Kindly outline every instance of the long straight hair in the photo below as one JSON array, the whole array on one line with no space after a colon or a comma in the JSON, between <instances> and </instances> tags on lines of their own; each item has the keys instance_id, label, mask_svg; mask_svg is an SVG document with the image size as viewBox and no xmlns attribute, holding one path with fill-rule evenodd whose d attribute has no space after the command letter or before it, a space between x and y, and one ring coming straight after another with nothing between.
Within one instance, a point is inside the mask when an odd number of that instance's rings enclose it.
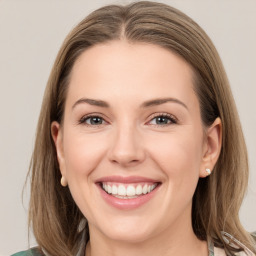
<instances>
[{"instance_id":1,"label":"long straight hair","mask_svg":"<svg viewBox=\"0 0 256 256\"><path fill-rule=\"evenodd\" d=\"M224 248L227 253L231 255L236 249L223 241L221 231L227 232L236 238L254 252L256 252L252 239L242 226L239 220L239 210L248 184L248 167L247 152L239 119L234 101L226 74L219 56L212 42L203 30L190 18L176 9L164 4L142 1L124 6L111 5L96 10L78 24L66 38L58 54L52 69L46 88L39 119L34 150L30 167L31 193L29 216L29 221L32 226L35 237L40 247L52 255L59 255L68 256L75 255L80 245L82 233L86 235L85 240L89 241L89 232L86 220L75 203L68 188L60 186L60 175L54 142L51 137L51 123L55 121L62 122L65 102L71 71L77 58L89 47L113 40L126 40L131 43L144 42L160 46L179 55L192 67L194 75L193 79L195 91L199 100L202 122L205 127L210 126L217 117L221 117L223 134L221 153L211 176L199 180L193 199L192 214L192 223L194 232L200 240L206 240L210 236L216 246Z\"/></svg>"}]
</instances>

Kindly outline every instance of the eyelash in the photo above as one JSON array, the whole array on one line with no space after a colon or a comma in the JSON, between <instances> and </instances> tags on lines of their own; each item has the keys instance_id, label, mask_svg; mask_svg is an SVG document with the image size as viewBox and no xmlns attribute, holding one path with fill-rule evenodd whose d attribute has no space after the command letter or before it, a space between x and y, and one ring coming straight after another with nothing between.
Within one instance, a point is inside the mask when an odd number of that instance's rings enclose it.
<instances>
[{"instance_id":1,"label":"eyelash","mask_svg":"<svg viewBox=\"0 0 256 256\"><path fill-rule=\"evenodd\" d=\"M178 121L176 117L170 114L166 113L157 113L153 114L150 118L150 121L146 123L149 123L153 121L154 119L159 118L163 118L167 119L168 123L166 124L152 124L158 126L159 126L163 127L161 126L166 126L176 124L178 123Z\"/></svg>"},{"instance_id":2,"label":"eyelash","mask_svg":"<svg viewBox=\"0 0 256 256\"><path fill-rule=\"evenodd\" d=\"M177 118L170 114L166 113L155 113L150 117L150 121L149 121L145 124L152 125L153 125L161 127L170 125L175 124L179 123L178 122ZM79 120L79 124L84 124L84 125L92 127L92 126L97 127L108 123L109 122L105 121L103 117L97 114L98 115L94 114L96 115L88 115L84 116ZM168 123L164 124L149 124L155 119L157 118L162 118L167 119ZM93 118L98 118L100 119L102 123L98 124L88 124L85 122Z\"/></svg>"},{"instance_id":3,"label":"eyelash","mask_svg":"<svg viewBox=\"0 0 256 256\"><path fill-rule=\"evenodd\" d=\"M79 124L83 124L87 126L93 126L97 127L104 124L101 124L103 123L97 125L89 124L86 123L86 121L91 119L93 118L97 118L102 119L100 120L104 123L108 123L104 120L104 118L98 114L93 114L95 115L88 115L84 116L79 120Z\"/></svg>"}]
</instances>

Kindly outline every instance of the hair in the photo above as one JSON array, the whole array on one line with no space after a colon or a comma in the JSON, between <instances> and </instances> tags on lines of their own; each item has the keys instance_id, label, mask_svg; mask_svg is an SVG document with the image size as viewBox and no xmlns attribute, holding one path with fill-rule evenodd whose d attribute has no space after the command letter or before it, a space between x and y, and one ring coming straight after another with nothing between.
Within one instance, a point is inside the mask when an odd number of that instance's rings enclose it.
<instances>
[{"instance_id":1,"label":"hair","mask_svg":"<svg viewBox=\"0 0 256 256\"><path fill-rule=\"evenodd\" d=\"M89 241L89 229L85 218L75 203L72 197L68 187L63 188L60 183L61 176L58 164L55 146L51 134L51 123L55 121L62 122L66 96L71 72L75 62L82 52L95 45L115 40L125 40L130 43L142 42L156 45L167 49L183 58L192 67L194 76L193 81L195 91L199 100L202 123L206 127L210 126L218 116L222 122L222 148L217 162L212 173L209 177L199 180L193 199L192 212L192 223L194 232L199 239L206 240L210 236L216 246L223 248L229 256L237 250L224 241L221 231L229 233L255 253L256 251L254 243L249 233L244 230L239 219L239 210L248 184L248 163L246 147L238 115L227 77L220 58L213 44L202 28L190 18L178 10L164 4L145 1L141 1L124 6L112 5L103 7L93 12L76 26L66 38L57 56L50 75L45 92L38 124L35 145L31 162L29 176L31 180L31 193L29 213L29 222L40 248L44 249L51 255L71 256L77 253L82 233L86 233L85 241ZM239 250L244 250L239 245ZM84 221L86 225L80 225Z\"/></svg>"}]
</instances>

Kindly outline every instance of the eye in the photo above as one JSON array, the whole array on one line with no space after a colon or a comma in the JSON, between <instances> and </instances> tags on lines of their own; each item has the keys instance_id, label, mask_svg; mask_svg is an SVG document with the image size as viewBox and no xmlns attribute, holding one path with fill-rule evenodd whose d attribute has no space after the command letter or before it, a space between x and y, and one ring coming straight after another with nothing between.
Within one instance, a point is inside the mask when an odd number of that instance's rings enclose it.
<instances>
[{"instance_id":1,"label":"eye","mask_svg":"<svg viewBox=\"0 0 256 256\"><path fill-rule=\"evenodd\" d=\"M148 124L153 125L163 126L171 124L175 124L177 123L177 119L173 116L169 114L158 114L154 116L148 123Z\"/></svg>"},{"instance_id":2,"label":"eye","mask_svg":"<svg viewBox=\"0 0 256 256\"><path fill-rule=\"evenodd\" d=\"M98 116L85 116L81 118L79 122L80 124L84 124L90 126L98 126L106 123L106 122L102 117Z\"/></svg>"}]
</instances>

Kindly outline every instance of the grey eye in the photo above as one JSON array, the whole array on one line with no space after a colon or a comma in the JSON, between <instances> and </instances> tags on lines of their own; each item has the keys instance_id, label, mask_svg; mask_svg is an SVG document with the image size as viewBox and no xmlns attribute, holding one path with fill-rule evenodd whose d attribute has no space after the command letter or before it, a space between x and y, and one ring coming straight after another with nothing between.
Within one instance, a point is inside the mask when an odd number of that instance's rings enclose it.
<instances>
[{"instance_id":1,"label":"grey eye","mask_svg":"<svg viewBox=\"0 0 256 256\"><path fill-rule=\"evenodd\" d=\"M173 124L177 123L175 119L173 117L165 115L161 115L154 117L149 123L152 125L164 125Z\"/></svg>"},{"instance_id":2,"label":"grey eye","mask_svg":"<svg viewBox=\"0 0 256 256\"><path fill-rule=\"evenodd\" d=\"M91 116L93 117L88 117L83 121L87 124L90 125L99 125L103 124L104 120L100 117L96 116Z\"/></svg>"},{"instance_id":3,"label":"grey eye","mask_svg":"<svg viewBox=\"0 0 256 256\"><path fill-rule=\"evenodd\" d=\"M157 117L155 119L155 123L159 125L168 124L171 122L170 118L162 116Z\"/></svg>"}]
</instances>

